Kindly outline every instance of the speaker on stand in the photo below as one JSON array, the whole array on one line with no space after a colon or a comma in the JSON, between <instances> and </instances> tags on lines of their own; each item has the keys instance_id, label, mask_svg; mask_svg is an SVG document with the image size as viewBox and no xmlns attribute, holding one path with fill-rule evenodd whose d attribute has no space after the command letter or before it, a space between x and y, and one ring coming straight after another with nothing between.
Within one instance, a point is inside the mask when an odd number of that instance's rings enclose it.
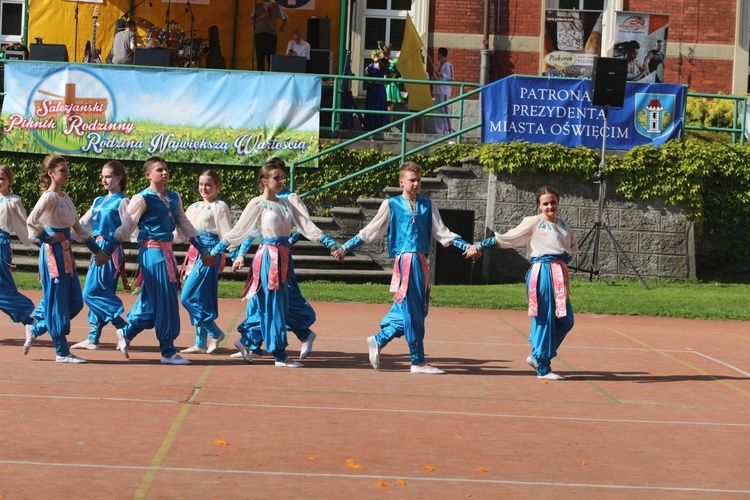
<instances>
[{"instance_id":1,"label":"speaker on stand","mask_svg":"<svg viewBox=\"0 0 750 500\"><path fill-rule=\"evenodd\" d=\"M600 274L600 248L601 232L603 228L613 244L616 258L623 261L626 265L637 277L646 290L650 289L615 237L606 223L602 219L606 196L605 163L608 112L609 107L623 108L626 90L628 61L624 59L597 57L594 62L592 81L592 105L603 107L602 146L599 167L594 177L594 183L599 183L599 193L596 220L593 226L579 243L579 249L583 249L588 238L593 235L593 244L586 248L593 246L592 264L591 269L583 269L570 266L570 269L588 272L592 281L593 275Z\"/></svg>"},{"instance_id":2,"label":"speaker on stand","mask_svg":"<svg viewBox=\"0 0 750 500\"><path fill-rule=\"evenodd\" d=\"M593 94L592 97L592 105L598 106L622 108L624 102L626 82L627 80L627 60L618 58L597 57L594 62L593 70L592 83Z\"/></svg>"},{"instance_id":3,"label":"speaker on stand","mask_svg":"<svg viewBox=\"0 0 750 500\"><path fill-rule=\"evenodd\" d=\"M307 22L307 40L310 45L311 49L330 50L330 43L331 21L329 18L310 18Z\"/></svg>"}]
</instances>

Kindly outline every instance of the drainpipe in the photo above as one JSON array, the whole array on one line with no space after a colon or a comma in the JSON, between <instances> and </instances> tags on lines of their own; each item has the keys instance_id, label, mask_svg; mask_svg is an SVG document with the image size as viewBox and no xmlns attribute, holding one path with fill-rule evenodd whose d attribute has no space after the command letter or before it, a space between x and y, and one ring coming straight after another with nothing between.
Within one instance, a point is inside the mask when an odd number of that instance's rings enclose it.
<instances>
[{"instance_id":1,"label":"drainpipe","mask_svg":"<svg viewBox=\"0 0 750 500\"><path fill-rule=\"evenodd\" d=\"M493 234L495 215L495 207L497 183L497 175L489 172L488 177L484 227L483 238ZM480 84L485 86L488 82L489 64L489 4L490 0L484 0L483 35L483 46L481 52ZM490 259L486 256L482 261L482 281L488 284L490 276Z\"/></svg>"}]
</instances>

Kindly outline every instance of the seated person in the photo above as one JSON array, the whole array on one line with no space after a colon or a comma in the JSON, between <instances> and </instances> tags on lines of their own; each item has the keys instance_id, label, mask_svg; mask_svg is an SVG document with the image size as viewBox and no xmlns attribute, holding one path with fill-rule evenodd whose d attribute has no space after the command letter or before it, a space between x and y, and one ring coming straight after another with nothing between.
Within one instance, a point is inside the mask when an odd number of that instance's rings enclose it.
<instances>
[{"instance_id":1,"label":"seated person","mask_svg":"<svg viewBox=\"0 0 750 500\"><path fill-rule=\"evenodd\" d=\"M308 61L310 58L310 47L309 43L303 40L303 35L301 30L295 30L293 33L293 38L288 44L286 55L288 56L292 56L305 57Z\"/></svg>"},{"instance_id":2,"label":"seated person","mask_svg":"<svg viewBox=\"0 0 750 500\"><path fill-rule=\"evenodd\" d=\"M125 29L116 34L113 41L112 52L113 56L111 61L115 64L134 64L134 52L136 45L135 39L136 25L135 21L131 19L127 21Z\"/></svg>"}]
</instances>

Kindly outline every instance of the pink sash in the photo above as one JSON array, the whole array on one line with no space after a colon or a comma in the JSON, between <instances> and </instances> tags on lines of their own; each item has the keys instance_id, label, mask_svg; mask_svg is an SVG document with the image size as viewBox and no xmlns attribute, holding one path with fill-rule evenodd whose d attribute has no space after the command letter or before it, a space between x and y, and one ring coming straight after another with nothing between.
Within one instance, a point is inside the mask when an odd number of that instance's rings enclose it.
<instances>
[{"instance_id":1,"label":"pink sash","mask_svg":"<svg viewBox=\"0 0 750 500\"><path fill-rule=\"evenodd\" d=\"M146 240L143 240L141 246L143 247L161 249L164 256L170 282L174 283L178 283L177 274L177 263L172 248L172 242L169 242L150 239Z\"/></svg>"},{"instance_id":2,"label":"pink sash","mask_svg":"<svg viewBox=\"0 0 750 500\"><path fill-rule=\"evenodd\" d=\"M565 317L567 314L566 300L568 295L568 268L564 261L558 260L553 260L549 262L554 289L556 312L556 317ZM538 281L542 263L536 261L532 266L528 289L528 316L538 316L538 296L537 298Z\"/></svg>"},{"instance_id":3,"label":"pink sash","mask_svg":"<svg viewBox=\"0 0 750 500\"><path fill-rule=\"evenodd\" d=\"M407 292L411 268L412 256L415 253L404 253L397 256L394 263L392 278L389 292L395 293L393 300L398 303L402 302ZM424 254L420 253L416 253L420 260L425 278L425 292L429 287L429 273L428 262ZM400 262L403 262L403 272L401 268Z\"/></svg>"},{"instance_id":4,"label":"pink sash","mask_svg":"<svg viewBox=\"0 0 750 500\"><path fill-rule=\"evenodd\" d=\"M180 273L181 279L185 280L192 270L200 255L196 247L190 245L182 265ZM219 258L220 261L219 266L218 273L222 273L226 263L226 254L222 252L221 256Z\"/></svg>"},{"instance_id":5,"label":"pink sash","mask_svg":"<svg viewBox=\"0 0 750 500\"><path fill-rule=\"evenodd\" d=\"M71 249L71 243L67 240L63 240L60 244L62 248L63 261L64 265L64 273L72 277L75 276L75 263ZM47 265L50 278L54 279L59 278L59 272L53 249L53 244L46 244L45 250L47 257Z\"/></svg>"},{"instance_id":6,"label":"pink sash","mask_svg":"<svg viewBox=\"0 0 750 500\"><path fill-rule=\"evenodd\" d=\"M288 263L289 255L289 247L282 245L276 245L262 244L256 252L253 260L252 271L253 276L252 281L244 300L250 300L258 291L260 284L260 279L261 265L263 254L263 250L267 250L270 258L270 266L268 278L268 290L278 290L281 283L288 283L289 269Z\"/></svg>"}]
</instances>

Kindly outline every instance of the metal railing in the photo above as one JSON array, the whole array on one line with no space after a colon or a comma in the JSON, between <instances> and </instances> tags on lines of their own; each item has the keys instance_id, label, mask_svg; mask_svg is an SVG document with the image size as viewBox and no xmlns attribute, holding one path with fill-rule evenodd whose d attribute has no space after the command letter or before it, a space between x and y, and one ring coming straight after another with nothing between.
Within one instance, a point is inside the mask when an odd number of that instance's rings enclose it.
<instances>
[{"instance_id":1,"label":"metal railing","mask_svg":"<svg viewBox=\"0 0 750 500\"><path fill-rule=\"evenodd\" d=\"M740 144L744 144L747 125L745 118L748 97L744 96L717 94L713 94L689 92L687 95L686 106L687 108L687 101L692 98L725 99L733 101L733 115L731 127L711 127L700 125L691 125L685 124L682 129L687 130L719 132L731 133L732 137L732 142L736 144L738 135Z\"/></svg>"},{"instance_id":2,"label":"metal railing","mask_svg":"<svg viewBox=\"0 0 750 500\"><path fill-rule=\"evenodd\" d=\"M481 93L480 84L467 82L439 82L442 84L459 87L459 95L444 102L432 106L422 111L388 111L360 109L342 106L346 92L345 83L354 81L385 82L391 83L387 79L367 77L330 75L335 93L332 107L321 107L320 113L331 113L331 126L320 128L335 133L341 130L341 125L346 116L361 115L384 115L402 117L377 129L369 131L305 158L292 162L289 166L289 187L294 192L296 187L295 183L296 169L300 166L347 147L357 142L368 139L378 134L389 131L395 127L401 130L401 150L398 155L332 182L300 194L303 198L330 188L369 172L396 162L403 163L409 155L417 153L441 143L455 139L455 143L460 143L464 134L481 127L481 121L464 127L464 101ZM445 118L457 120L457 126L454 132L411 148L407 148L407 132L411 123L426 118ZM459 104L457 112L448 114L438 113L437 110L455 103ZM436 83L422 80L399 79L393 82L423 85Z\"/></svg>"}]
</instances>

